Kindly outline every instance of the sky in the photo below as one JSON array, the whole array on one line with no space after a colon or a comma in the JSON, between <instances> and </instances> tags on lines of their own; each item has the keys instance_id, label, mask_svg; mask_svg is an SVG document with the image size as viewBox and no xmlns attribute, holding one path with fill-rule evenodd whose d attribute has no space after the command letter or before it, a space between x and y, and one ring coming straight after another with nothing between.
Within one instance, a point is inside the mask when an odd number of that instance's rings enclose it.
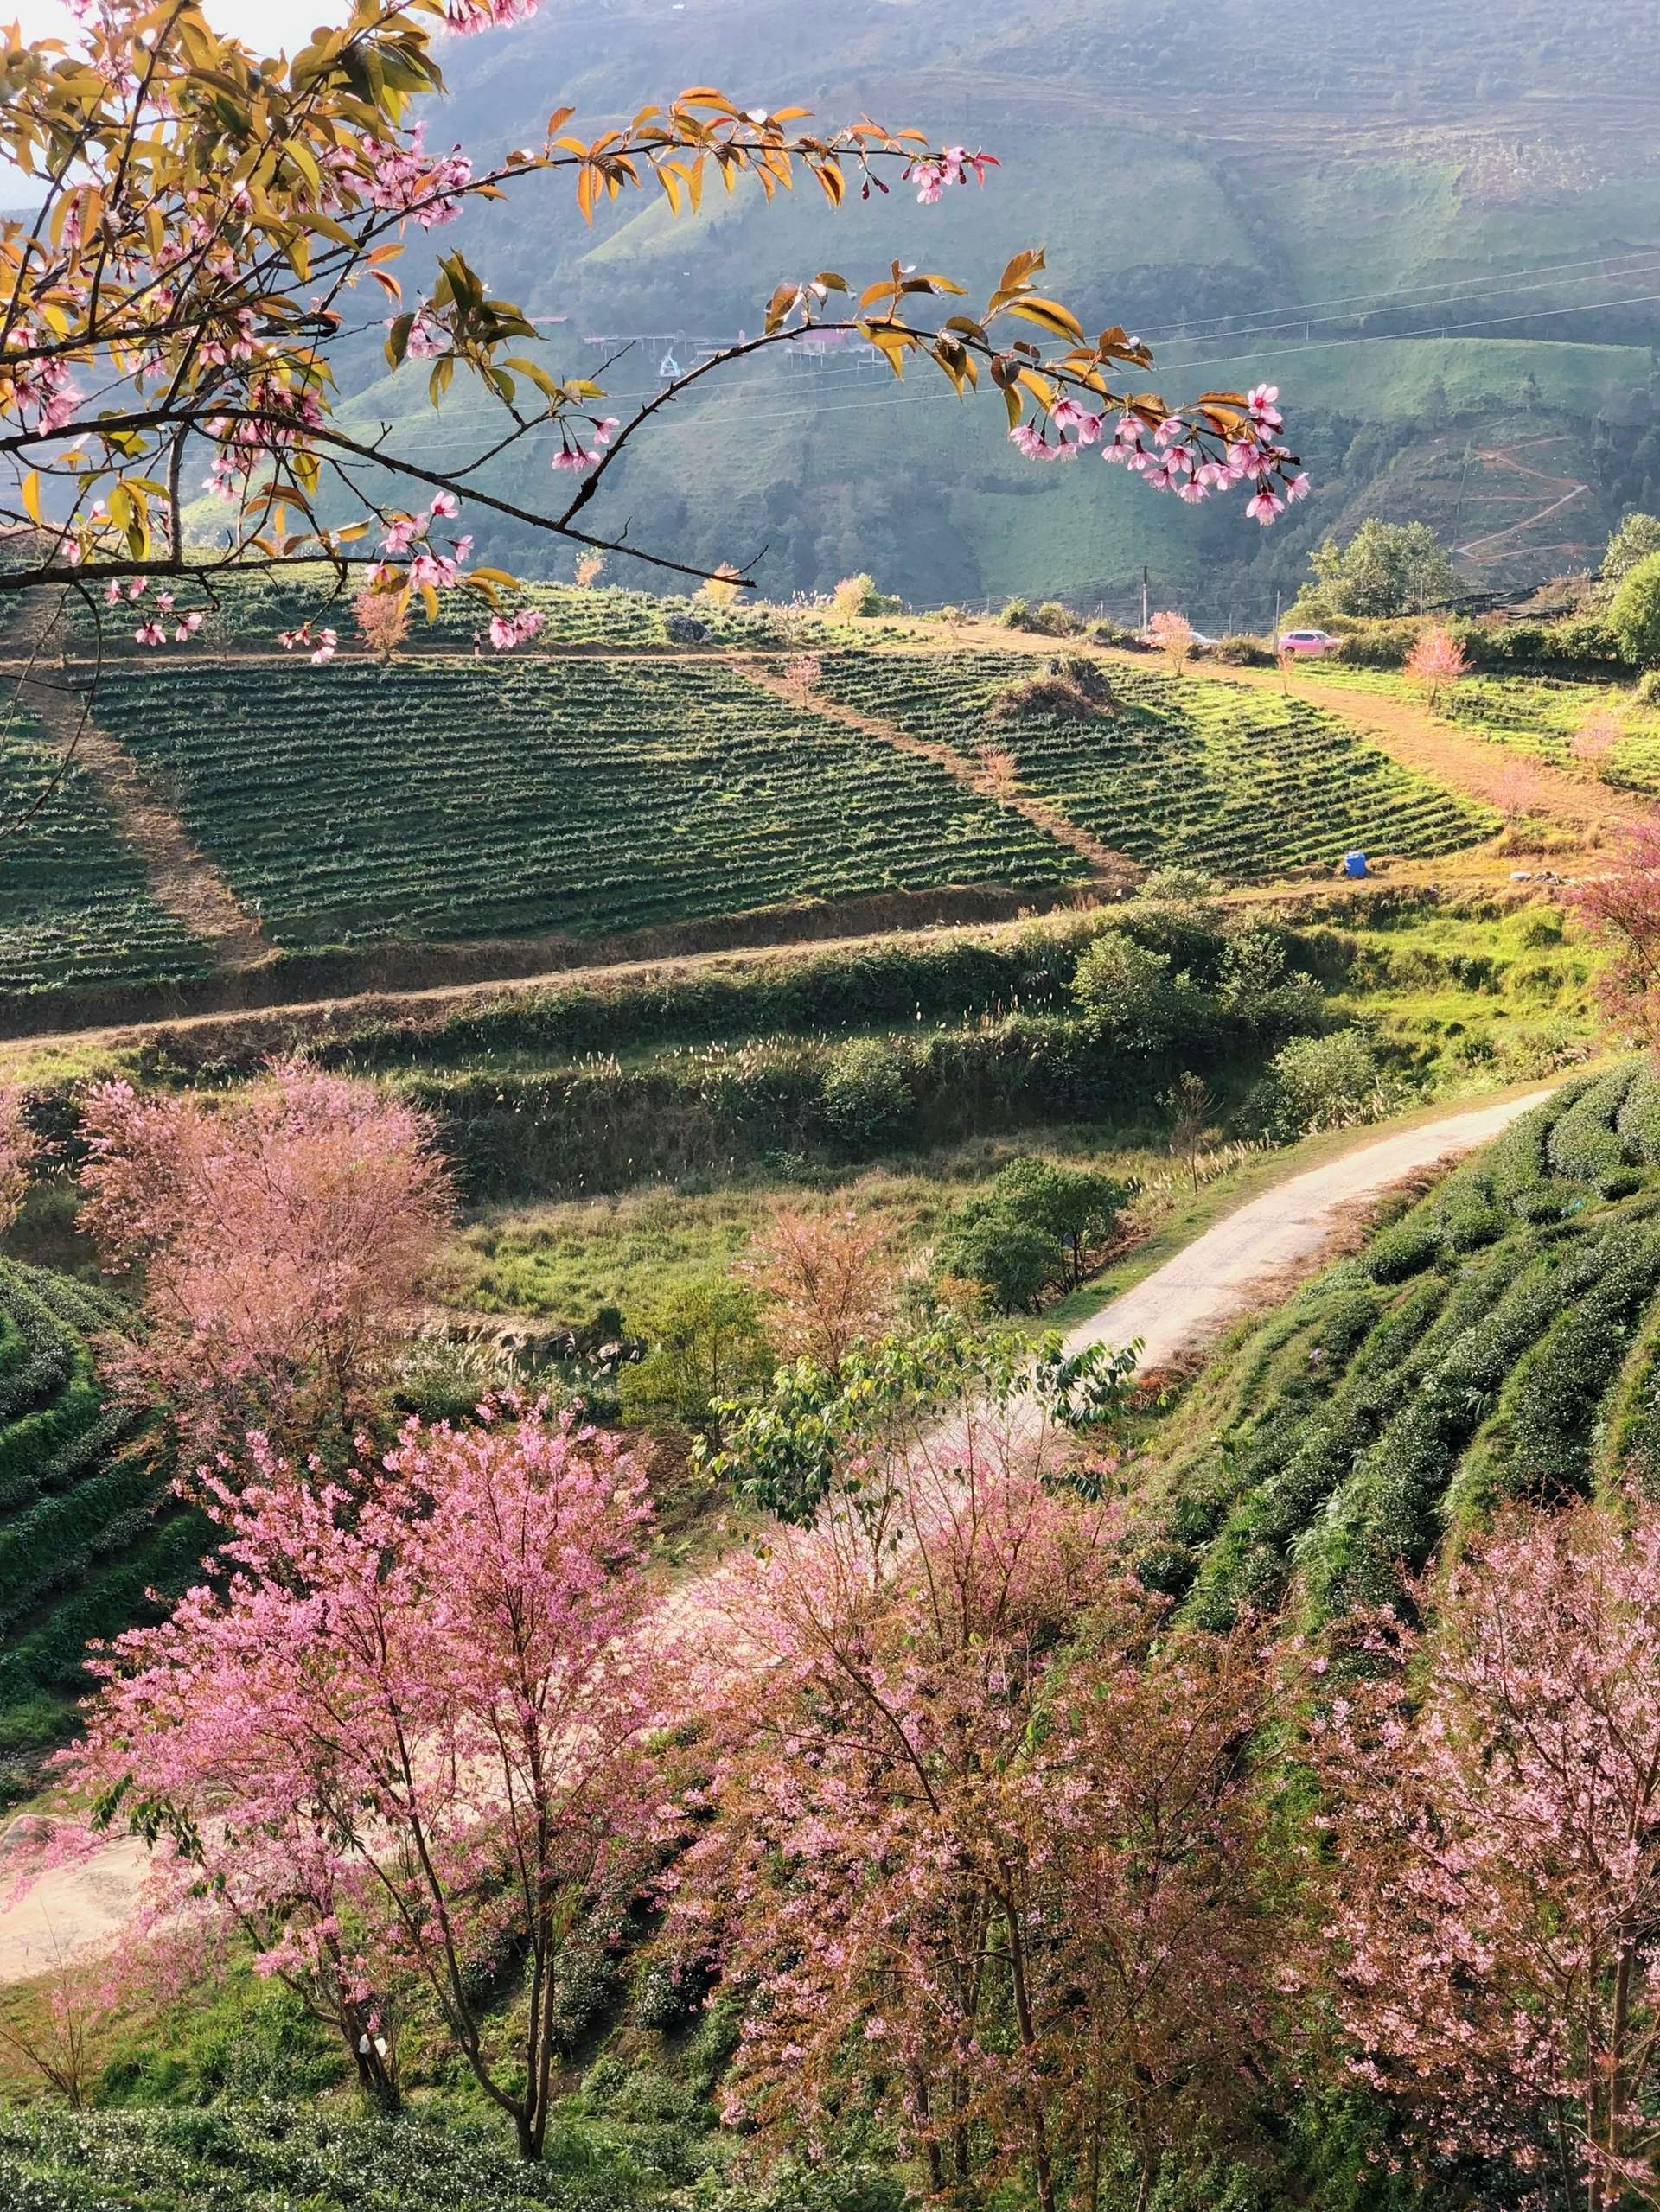
<instances>
[{"instance_id":1,"label":"sky","mask_svg":"<svg viewBox=\"0 0 1660 2212\"><path fill-rule=\"evenodd\" d=\"M205 13L216 29L239 35L251 45L265 50L292 49L303 43L318 22L342 20L348 11L348 0L207 0ZM10 0L4 11L6 21L19 20L26 38L71 35L74 22L61 0Z\"/></svg>"}]
</instances>

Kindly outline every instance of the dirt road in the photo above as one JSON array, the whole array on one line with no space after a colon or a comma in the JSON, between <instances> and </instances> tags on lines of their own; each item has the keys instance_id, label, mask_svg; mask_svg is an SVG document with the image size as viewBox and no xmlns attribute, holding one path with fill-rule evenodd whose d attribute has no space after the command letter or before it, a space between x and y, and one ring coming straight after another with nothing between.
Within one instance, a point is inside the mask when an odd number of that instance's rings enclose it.
<instances>
[{"instance_id":1,"label":"dirt road","mask_svg":"<svg viewBox=\"0 0 1660 2212\"><path fill-rule=\"evenodd\" d=\"M1245 1203L1134 1287L1069 1333L1069 1348L1143 1340L1143 1364L1157 1366L1213 1336L1271 1284L1279 1289L1311 1271L1347 1208L1380 1194L1410 1174L1489 1141L1558 1086L1548 1084L1527 1093L1392 1132L1296 1176ZM44 1876L20 1902L5 1903L8 1873L20 1870L39 1823L26 1815L0 1836L0 1986L47 1972L58 1958L93 1952L106 1945L136 1909L145 1857L139 1844L125 1839Z\"/></svg>"},{"instance_id":2,"label":"dirt road","mask_svg":"<svg viewBox=\"0 0 1660 2212\"><path fill-rule=\"evenodd\" d=\"M1069 1333L1067 1346L1073 1352L1096 1342L1143 1342L1142 1366L1154 1367L1215 1336L1268 1285L1280 1286L1310 1270L1349 1208L1376 1196L1414 1172L1486 1143L1558 1087L1555 1084L1399 1131L1282 1182L1223 1218L1154 1272Z\"/></svg>"}]
</instances>

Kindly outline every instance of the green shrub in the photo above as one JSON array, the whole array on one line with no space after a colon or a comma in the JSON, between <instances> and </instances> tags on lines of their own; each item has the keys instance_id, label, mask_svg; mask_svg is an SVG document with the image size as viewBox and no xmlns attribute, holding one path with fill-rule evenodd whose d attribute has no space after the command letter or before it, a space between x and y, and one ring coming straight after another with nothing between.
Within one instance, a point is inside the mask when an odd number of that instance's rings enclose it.
<instances>
[{"instance_id":1,"label":"green shrub","mask_svg":"<svg viewBox=\"0 0 1660 2212\"><path fill-rule=\"evenodd\" d=\"M1638 561L1621 582L1609 609L1608 622L1626 661L1646 670L1660 660L1660 552Z\"/></svg>"},{"instance_id":2,"label":"green shrub","mask_svg":"<svg viewBox=\"0 0 1660 2212\"><path fill-rule=\"evenodd\" d=\"M935 1262L942 1274L981 1285L1001 1312L1036 1309L1054 1275L1056 1259L1054 1242L1043 1231L983 1202L972 1202L960 1214L936 1246Z\"/></svg>"},{"instance_id":3,"label":"green shrub","mask_svg":"<svg viewBox=\"0 0 1660 2212\"><path fill-rule=\"evenodd\" d=\"M826 1125L838 1142L855 1155L868 1156L903 1140L910 1132L914 1118L913 1100L895 1045L879 1039L856 1039L838 1049L823 1076L822 1108Z\"/></svg>"},{"instance_id":4,"label":"green shrub","mask_svg":"<svg viewBox=\"0 0 1660 2212\"><path fill-rule=\"evenodd\" d=\"M765 1380L772 1364L755 1295L724 1275L709 1273L669 1286L642 1316L630 1320L648 1347L644 1359L623 1367L617 1381L622 1412L631 1419L672 1425L699 1434L718 1434L715 1406L740 1397Z\"/></svg>"},{"instance_id":5,"label":"green shrub","mask_svg":"<svg viewBox=\"0 0 1660 2212\"><path fill-rule=\"evenodd\" d=\"M1049 600L1040 603L1030 616L1029 627L1041 634L1059 637L1076 634L1083 627L1080 619L1061 602Z\"/></svg>"},{"instance_id":6,"label":"green shrub","mask_svg":"<svg viewBox=\"0 0 1660 2212\"><path fill-rule=\"evenodd\" d=\"M1005 603L997 618L999 624L1006 628L1024 629L1030 628L1031 610L1028 601L1018 597L1012 597Z\"/></svg>"},{"instance_id":7,"label":"green shrub","mask_svg":"<svg viewBox=\"0 0 1660 2212\"><path fill-rule=\"evenodd\" d=\"M1352 1027L1326 1035L1296 1038L1283 1048L1272 1061L1273 1110L1279 1125L1289 1135L1344 1127L1376 1118L1388 1102L1374 1047L1363 1030Z\"/></svg>"},{"instance_id":8,"label":"green shrub","mask_svg":"<svg viewBox=\"0 0 1660 2212\"><path fill-rule=\"evenodd\" d=\"M1073 981L1074 994L1082 1010L1127 1049L1149 1055L1168 1050L1178 1040L1193 1035L1201 1027L1203 1000L1185 972L1174 972L1171 956L1136 942L1128 935L1110 930L1099 936L1078 961Z\"/></svg>"},{"instance_id":9,"label":"green shrub","mask_svg":"<svg viewBox=\"0 0 1660 2212\"><path fill-rule=\"evenodd\" d=\"M1223 636L1205 657L1223 665L1246 667L1267 667L1275 665L1275 653L1259 638L1246 634L1229 634Z\"/></svg>"}]
</instances>

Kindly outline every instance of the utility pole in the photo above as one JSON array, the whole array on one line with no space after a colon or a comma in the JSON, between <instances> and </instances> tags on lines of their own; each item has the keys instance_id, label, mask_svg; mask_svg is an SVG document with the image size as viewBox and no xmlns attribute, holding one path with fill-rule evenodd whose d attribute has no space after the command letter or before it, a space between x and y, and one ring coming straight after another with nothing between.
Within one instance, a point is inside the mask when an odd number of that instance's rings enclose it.
<instances>
[{"instance_id":1,"label":"utility pole","mask_svg":"<svg viewBox=\"0 0 1660 2212\"><path fill-rule=\"evenodd\" d=\"M1144 634L1147 628L1149 622L1149 577L1147 565L1144 563L1142 583L1142 621L1141 627Z\"/></svg>"},{"instance_id":2,"label":"utility pole","mask_svg":"<svg viewBox=\"0 0 1660 2212\"><path fill-rule=\"evenodd\" d=\"M1281 590L1277 587L1276 591L1273 637L1272 641L1274 650L1278 653L1280 631L1281 609Z\"/></svg>"}]
</instances>

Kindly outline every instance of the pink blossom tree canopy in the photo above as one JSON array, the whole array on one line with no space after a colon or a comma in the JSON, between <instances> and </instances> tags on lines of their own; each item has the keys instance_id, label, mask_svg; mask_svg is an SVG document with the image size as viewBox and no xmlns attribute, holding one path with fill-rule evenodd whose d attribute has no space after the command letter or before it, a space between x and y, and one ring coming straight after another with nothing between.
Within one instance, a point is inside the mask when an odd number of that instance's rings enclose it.
<instances>
[{"instance_id":1,"label":"pink blossom tree canopy","mask_svg":"<svg viewBox=\"0 0 1660 2212\"><path fill-rule=\"evenodd\" d=\"M288 1063L224 1100L135 1091L124 1082L97 1086L84 1104L89 1155L81 1172L85 1220L107 1265L137 1272L144 1325L118 1356L131 1383L161 1395L176 1412L184 1444L200 1450L253 1426L297 1445L329 1432L349 1443L359 1424L372 1417L386 1359L451 1214L452 1188L427 1117L359 1083Z\"/></svg>"},{"instance_id":2,"label":"pink blossom tree canopy","mask_svg":"<svg viewBox=\"0 0 1660 2212\"><path fill-rule=\"evenodd\" d=\"M261 1445L254 1482L213 1485L209 1506L224 1530L215 1581L189 1591L164 1623L122 1636L104 1661L84 1739L65 1756L70 1779L155 1844L153 1906L251 1939L259 1972L280 1977L340 2034L366 2088L387 2103L396 2096L382 2045L396 2005L425 2004L446 2030L487 2098L512 2120L522 2153L539 2157L545 2140L556 2059L556 1972L572 1921L612 1877L652 1847L667 1814L645 1736L667 1710L644 1565L651 1517L639 1468L614 1440L544 1410L500 1406L464 1433L409 1424L384 1458L320 1487ZM486 1967L517 1972L520 2001L501 2016L482 1998Z\"/></svg>"},{"instance_id":3,"label":"pink blossom tree canopy","mask_svg":"<svg viewBox=\"0 0 1660 2212\"><path fill-rule=\"evenodd\" d=\"M1433 1604L1434 1625L1425 1634L1388 1624L1368 1637L1373 1676L1331 1698L1313 1737L1317 1763L1333 1806L1328 1899L1312 1948L1312 1974L1332 1992L1360 2080L1402 2100L1431 2151L1504 2158L1519 2173L1528 2204L1577 2201L1594 2212L1660 2204L1660 1512L1644 1505L1628 1527L1614 1510L1592 1508L1521 1526L1421 1600Z\"/></svg>"},{"instance_id":4,"label":"pink blossom tree canopy","mask_svg":"<svg viewBox=\"0 0 1660 2212\"><path fill-rule=\"evenodd\" d=\"M1148 2180L1173 2142L1219 2113L1246 2079L1242 2056L1256 2032L1262 1937L1248 1895L1255 1826L1241 1760L1261 1673L1250 1642L1185 1640L1148 1665L1159 1609L1121 1576L1119 1508L1051 1489L1009 1453L985 1448L938 1466L902 1462L871 1489L845 1488L811 1529L782 1532L763 1559L737 1565L706 1597L708 1642L736 1659L709 1687L718 1754L711 1823L689 1852L670 1922L675 1942L701 1948L749 1998L726 2105L773 2142L817 2140L845 2107L871 2104L924 2168L930 2200L977 2202L1000 2180L1044 2212L1096 2202L1110 2147L1128 2140Z\"/></svg>"}]
</instances>

